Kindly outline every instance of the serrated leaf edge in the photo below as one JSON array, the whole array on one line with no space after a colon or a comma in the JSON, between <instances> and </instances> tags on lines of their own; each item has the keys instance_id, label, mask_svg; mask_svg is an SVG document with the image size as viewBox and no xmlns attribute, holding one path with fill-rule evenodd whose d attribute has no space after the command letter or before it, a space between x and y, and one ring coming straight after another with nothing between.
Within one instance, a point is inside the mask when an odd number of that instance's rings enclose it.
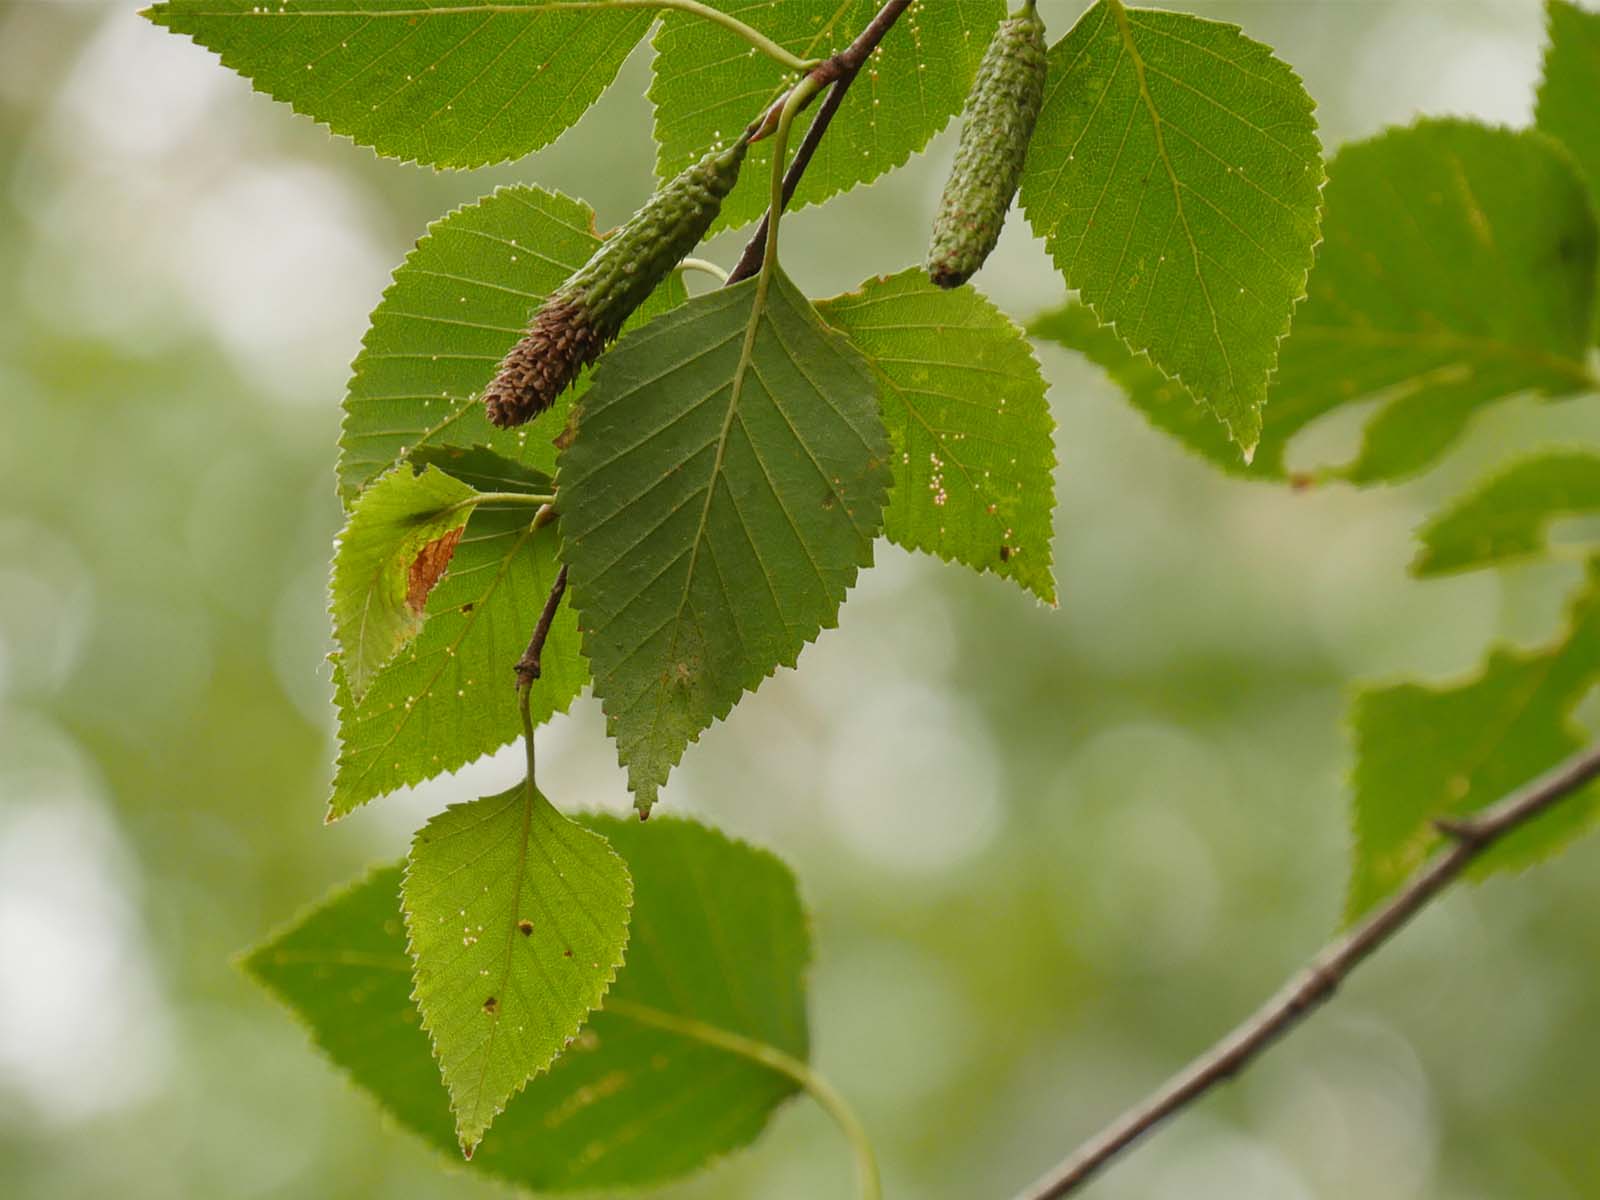
<instances>
[{"instance_id":1,"label":"serrated leaf edge","mask_svg":"<svg viewBox=\"0 0 1600 1200\"><path fill-rule=\"evenodd\" d=\"M604 835L556 809L553 803L536 790L528 801L536 805L543 800L559 818L598 838L611 858L621 865L627 889L625 906L628 916L624 924L625 937L619 956L609 967L602 981L596 1001L563 1036L562 1045L548 1061L525 1077L504 1099L495 1104L476 1141L462 1144L463 1156L469 1160L496 1118L504 1112L507 1105L524 1091L531 1080L548 1072L583 1030L595 1012L603 1011L605 999L625 963L631 936L631 919L634 900L634 888L631 870ZM404 903L405 888L410 878L412 855L408 851L402 870L399 907L407 937L407 956L411 960L413 985L410 998L417 1008L421 1027L428 1037L431 1052L441 1071L441 1085L446 1090L458 1137L461 1133L460 1118L443 1077L443 1064L432 1023L417 994L416 973L419 962L414 944L412 915ZM452 803L445 808L446 813L469 807L481 800L495 797L480 797L474 800ZM411 845L413 851L422 833L441 812L417 830Z\"/></svg>"},{"instance_id":2,"label":"serrated leaf edge","mask_svg":"<svg viewBox=\"0 0 1600 1200\"><path fill-rule=\"evenodd\" d=\"M987 560L980 566L965 562L940 549L928 550L922 547L907 546L903 548L919 553L928 553L946 564L987 574L1008 585L1019 587L1046 608L1054 610L1060 607L1054 569L1054 525L1057 506L1054 475L1060 465L1055 436L1059 428L1048 402L1049 385L1034 349L1028 330L995 304L986 294L969 282L962 287L970 289L986 312L1000 318L1017 336L1017 340L1045 388L1045 409L1049 424L1049 455L1051 539L1046 542L1044 553L1044 568L1049 581L1049 595L1045 594L1013 577L1004 575ZM899 272L870 276L851 290L814 302L813 307L827 329L850 340L846 331L835 328L828 320L824 306L858 297L865 299L868 288L874 284L884 284L922 268L912 267ZM895 391L900 390L878 366L874 358L860 347L854 347L871 369L873 376ZM900 544L880 532L880 536L896 545Z\"/></svg>"}]
</instances>

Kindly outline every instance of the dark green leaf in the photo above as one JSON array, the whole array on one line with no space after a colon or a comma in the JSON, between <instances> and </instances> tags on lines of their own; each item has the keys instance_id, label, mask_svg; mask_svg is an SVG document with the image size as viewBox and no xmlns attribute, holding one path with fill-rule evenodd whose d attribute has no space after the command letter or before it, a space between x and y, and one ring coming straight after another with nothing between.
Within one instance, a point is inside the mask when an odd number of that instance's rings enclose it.
<instances>
[{"instance_id":1,"label":"dark green leaf","mask_svg":"<svg viewBox=\"0 0 1600 1200\"><path fill-rule=\"evenodd\" d=\"M474 167L518 157L554 141L600 96L652 22L653 13L639 9L560 12L534 0L439 5L407 0L275 0L260 5L240 0L169 0L146 11L150 19L216 52L224 64L250 79L253 86L348 137L387 156L443 167Z\"/></svg>"},{"instance_id":2,"label":"dark green leaf","mask_svg":"<svg viewBox=\"0 0 1600 1200\"><path fill-rule=\"evenodd\" d=\"M1127 9L1117 0L1100 0L1051 51L1051 75L1021 188L1023 210L1070 286L1132 347L1214 409L1247 454L1258 440L1269 378L1313 260L1323 171L1311 100L1293 71L1235 27L1177 13Z\"/></svg>"},{"instance_id":3,"label":"dark green leaf","mask_svg":"<svg viewBox=\"0 0 1600 1200\"><path fill-rule=\"evenodd\" d=\"M757 279L699 297L627 337L602 359L578 411L578 434L560 462L561 525L575 604L583 617L585 652L637 804L645 813L686 746L780 665L793 665L803 646L836 620L837 611L882 526L889 454L872 373L846 340L823 325L811 306L779 270L763 303Z\"/></svg>"},{"instance_id":4,"label":"dark green leaf","mask_svg":"<svg viewBox=\"0 0 1600 1200\"><path fill-rule=\"evenodd\" d=\"M869 361L879 382L881 408L891 441L894 486L885 516L885 533L892 541L1016 581L1047 603L1055 603L1055 584L1051 569L1054 503L1054 424L1046 399L1046 385L1021 330L971 286L949 291L934 287L919 267L897 275L870 280L858 291L818 304L819 316L850 339Z\"/></svg>"}]
</instances>

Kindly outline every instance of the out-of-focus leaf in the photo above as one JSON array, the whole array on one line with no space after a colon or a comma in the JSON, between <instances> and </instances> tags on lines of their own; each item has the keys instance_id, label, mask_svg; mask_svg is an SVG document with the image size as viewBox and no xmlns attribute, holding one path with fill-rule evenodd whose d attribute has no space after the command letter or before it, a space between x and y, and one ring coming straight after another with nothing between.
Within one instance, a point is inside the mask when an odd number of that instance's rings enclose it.
<instances>
[{"instance_id":1,"label":"out-of-focus leaf","mask_svg":"<svg viewBox=\"0 0 1600 1200\"><path fill-rule=\"evenodd\" d=\"M427 598L449 563L468 518L475 489L430 466L419 473L403 465L383 476L360 496L337 542L332 570L331 603L335 637L342 650L342 662L353 697L362 696L378 671L421 630Z\"/></svg>"},{"instance_id":2,"label":"out-of-focus leaf","mask_svg":"<svg viewBox=\"0 0 1600 1200\"><path fill-rule=\"evenodd\" d=\"M780 270L763 301L757 279L696 298L619 342L602 360L578 410L577 436L560 459L561 530L594 683L640 811L648 813L659 788L690 742L781 665L793 665L803 646L830 625L860 567L869 565L890 482L888 442L878 410L876 381L855 348L826 325Z\"/></svg>"},{"instance_id":3,"label":"out-of-focus leaf","mask_svg":"<svg viewBox=\"0 0 1600 1200\"><path fill-rule=\"evenodd\" d=\"M1562 143L1570 152L1593 197L1600 203L1600 119L1595 116L1600 99L1600 13L1587 11L1566 0L1549 0L1547 7L1549 41L1536 108L1536 126Z\"/></svg>"},{"instance_id":4,"label":"out-of-focus leaf","mask_svg":"<svg viewBox=\"0 0 1600 1200\"><path fill-rule=\"evenodd\" d=\"M1214 409L1246 453L1257 444L1269 378L1314 257L1323 171L1312 102L1292 70L1236 27L1178 13L1128 9L1118 0L1099 0L1051 51L1051 76L1020 192L1024 211L1069 285L1133 349L1147 352L1152 363Z\"/></svg>"},{"instance_id":5,"label":"out-of-focus leaf","mask_svg":"<svg viewBox=\"0 0 1600 1200\"><path fill-rule=\"evenodd\" d=\"M348 386L340 444L339 485L347 506L361 487L419 446L482 446L533 469L551 473L556 459L552 439L565 427L571 399L587 385L584 379L536 421L514 430L499 430L488 422L477 398L544 298L590 258L600 244L591 208L581 202L534 187L504 188L435 222L398 269L373 315ZM639 323L681 301L687 292L675 274L635 316Z\"/></svg>"},{"instance_id":6,"label":"out-of-focus leaf","mask_svg":"<svg viewBox=\"0 0 1600 1200\"><path fill-rule=\"evenodd\" d=\"M402 885L402 902L415 969L415 998L440 1065L463 1148L469 1157L509 1098L562 1052L606 994L627 946L632 887L627 868L603 837L562 816L528 780L499 795L451 807L428 822L415 836Z\"/></svg>"},{"instance_id":7,"label":"out-of-focus leaf","mask_svg":"<svg viewBox=\"0 0 1600 1200\"><path fill-rule=\"evenodd\" d=\"M1584 360L1594 315L1597 234L1591 201L1569 158L1539 133L1491 128L1460 121L1427 121L1344 147L1330 165L1324 247L1274 382L1257 468L1281 475L1287 441L1318 416L1368 399L1381 402L1354 462L1332 473L1362 483L1394 479L1429 466L1459 435L1476 409L1517 393L1565 396L1597 386Z\"/></svg>"},{"instance_id":8,"label":"out-of-focus leaf","mask_svg":"<svg viewBox=\"0 0 1600 1200\"><path fill-rule=\"evenodd\" d=\"M1534 653L1496 650L1476 679L1441 689L1409 684L1363 692L1356 700L1353 717L1356 758L1353 813L1356 844L1348 910L1353 919L1386 897L1442 843L1434 822L1441 818L1460 817L1491 805L1580 749L1588 739L1571 712L1600 679L1600 559L1591 564L1588 589L1574 607L1568 632L1552 646ZM1555 853L1591 825L1600 809L1600 789L1592 786L1580 798L1566 802L1516 831L1478 861L1479 874L1525 866Z\"/></svg>"},{"instance_id":9,"label":"out-of-focus leaf","mask_svg":"<svg viewBox=\"0 0 1600 1200\"><path fill-rule=\"evenodd\" d=\"M1029 327L1028 334L1078 352L1102 368L1152 426L1172 436L1191 451L1232 475L1261 477L1265 463L1252 468L1213 411L1197 402L1183 386L1153 367L1147 355L1133 353L1111 328L1102 324L1086 305L1070 302L1059 309L1036 318ZM1270 429L1272 415L1269 407L1266 420Z\"/></svg>"},{"instance_id":10,"label":"out-of-focus leaf","mask_svg":"<svg viewBox=\"0 0 1600 1200\"><path fill-rule=\"evenodd\" d=\"M929 141L962 106L985 47L1006 10L1005 0L941 0L913 5L886 36L844 102L795 193L793 207L817 203L899 166ZM654 104L658 178L668 180L714 145L728 144L794 82L794 77L729 32L690 14L668 13L654 39L656 53L650 97ZM836 3L770 3L763 0L709 0L715 8L736 15L802 58L824 58L848 46L882 7L882 0L840 0ZM740 184L724 204L718 226L736 226L760 217L768 204L771 142L752 145Z\"/></svg>"},{"instance_id":11,"label":"out-of-focus leaf","mask_svg":"<svg viewBox=\"0 0 1600 1200\"><path fill-rule=\"evenodd\" d=\"M1548 523L1560 517L1600 513L1600 453L1551 452L1517 464L1494 477L1432 519L1418 534L1423 546L1412 566L1413 574L1424 577L1474 569L1536 555L1544 549Z\"/></svg>"},{"instance_id":12,"label":"out-of-focus leaf","mask_svg":"<svg viewBox=\"0 0 1600 1200\"><path fill-rule=\"evenodd\" d=\"M559 535L554 524L532 529L533 509L486 506L473 512L445 573L427 599L421 634L379 673L358 703L346 682L341 662L335 661L335 699L339 717L339 748L329 818L341 817L375 797L462 766L509 743L521 732L512 669L526 646L559 569ZM565 600L557 613L542 657L543 674L531 693L531 712L536 724L565 709L588 680L574 614ZM469 472L495 471L503 478L497 490L548 491L549 478L477 452L435 447L428 453L431 462L465 466Z\"/></svg>"},{"instance_id":13,"label":"out-of-focus leaf","mask_svg":"<svg viewBox=\"0 0 1600 1200\"><path fill-rule=\"evenodd\" d=\"M474 167L518 157L553 142L597 100L652 23L652 13L642 9L554 11L550 4L524 0L439 5L410 0L275 0L261 5L239 0L166 0L145 12L150 19L218 53L223 63L251 80L253 86L347 137L391 157L442 167Z\"/></svg>"},{"instance_id":14,"label":"out-of-focus leaf","mask_svg":"<svg viewBox=\"0 0 1600 1200\"><path fill-rule=\"evenodd\" d=\"M1046 385L1021 330L971 286L949 291L934 287L919 267L894 276L868 280L858 291L819 303L818 315L849 338L869 361L879 382L881 410L891 441L894 486L885 516L885 534L895 543L1010 578L1049 604L1057 597L1051 567L1054 503L1054 424L1046 399Z\"/></svg>"},{"instance_id":15,"label":"out-of-focus leaf","mask_svg":"<svg viewBox=\"0 0 1600 1200\"><path fill-rule=\"evenodd\" d=\"M512 1099L476 1152L471 1167L543 1193L660 1186L750 1143L797 1086L790 1077L705 1042L637 1019L657 1012L768 1044L803 1062L809 1053L803 977L810 953L807 924L790 872L776 859L694 823L668 817L641 823L600 817L588 821L626 860L635 885L629 954L604 1002L632 1010L626 1017L601 1008L564 1054ZM246 968L305 1022L322 1050L404 1125L452 1155L457 1145L446 1095L410 995L411 971L399 908L400 868L391 866L333 897L248 957Z\"/></svg>"}]
</instances>

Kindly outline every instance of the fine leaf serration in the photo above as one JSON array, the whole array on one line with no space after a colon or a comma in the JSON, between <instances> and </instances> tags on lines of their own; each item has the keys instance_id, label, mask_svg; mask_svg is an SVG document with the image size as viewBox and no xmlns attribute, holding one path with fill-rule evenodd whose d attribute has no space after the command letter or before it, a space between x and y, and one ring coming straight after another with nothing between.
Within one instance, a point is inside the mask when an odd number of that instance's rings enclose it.
<instances>
[{"instance_id":1,"label":"fine leaf serration","mask_svg":"<svg viewBox=\"0 0 1600 1200\"><path fill-rule=\"evenodd\" d=\"M627 945L632 888L628 870L603 837L565 818L526 780L502 794L447 808L416 834L401 888L415 973L415 998L438 1059L463 1149L469 1157L509 1098L566 1047L609 988Z\"/></svg>"},{"instance_id":2,"label":"fine leaf serration","mask_svg":"<svg viewBox=\"0 0 1600 1200\"><path fill-rule=\"evenodd\" d=\"M1010 579L1051 605L1056 599L1052 562L1055 451L1046 384L1022 331L971 286L947 291L933 286L920 267L868 281L857 291L817 304L819 315L861 349L879 381L881 410L891 441L894 484L883 530L891 542Z\"/></svg>"},{"instance_id":3,"label":"fine leaf serration","mask_svg":"<svg viewBox=\"0 0 1600 1200\"><path fill-rule=\"evenodd\" d=\"M433 166L471 168L519 157L554 141L596 101L653 22L650 10L586 8L563 13L535 0L442 4L419 0L169 0L145 11L148 18L207 47L261 91L383 155Z\"/></svg>"},{"instance_id":4,"label":"fine leaf serration","mask_svg":"<svg viewBox=\"0 0 1600 1200\"><path fill-rule=\"evenodd\" d=\"M860 567L869 566L890 480L887 439L878 410L876 382L857 350L821 322L811 305L778 269L762 303L761 281L755 279L696 298L624 339L602 361L578 409L576 437L560 459L561 530L595 686L641 813L646 812L687 745L779 666L794 664L802 647L831 624Z\"/></svg>"},{"instance_id":5,"label":"fine leaf serration","mask_svg":"<svg viewBox=\"0 0 1600 1200\"><path fill-rule=\"evenodd\" d=\"M542 302L591 257L601 244L592 208L580 201L536 187L505 187L434 222L397 270L371 320L348 385L340 442L339 487L347 506L362 487L406 455L423 446L485 447L546 474L555 468L553 440L567 421L570 399L588 385L584 379L537 422L515 430L498 430L486 420L478 396ZM641 322L681 301L687 293L675 275L648 300L636 319Z\"/></svg>"},{"instance_id":6,"label":"fine leaf serration","mask_svg":"<svg viewBox=\"0 0 1600 1200\"><path fill-rule=\"evenodd\" d=\"M1259 438L1268 382L1296 302L1303 296L1316 245L1323 169L1311 99L1292 70L1236 27L1178 13L1126 8L1119 0L1100 0L1051 51L1051 70L1021 189L1022 208L1071 288L1132 347L1214 409L1248 458Z\"/></svg>"}]
</instances>

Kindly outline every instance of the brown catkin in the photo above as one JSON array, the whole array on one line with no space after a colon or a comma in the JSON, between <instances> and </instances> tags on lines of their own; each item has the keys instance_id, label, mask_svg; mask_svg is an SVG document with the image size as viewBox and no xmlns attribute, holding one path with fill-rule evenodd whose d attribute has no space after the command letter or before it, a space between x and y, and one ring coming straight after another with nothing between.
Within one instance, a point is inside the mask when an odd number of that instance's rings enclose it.
<instances>
[{"instance_id":1,"label":"brown catkin","mask_svg":"<svg viewBox=\"0 0 1600 1200\"><path fill-rule=\"evenodd\" d=\"M742 139L727 149L710 153L662 187L647 204L598 248L589 261L550 295L534 315L523 338L506 355L483 395L487 418L502 429L524 423L548 409L620 332L625 322L687 254L699 244L720 211L722 201L735 184L748 144Z\"/></svg>"}]
</instances>

